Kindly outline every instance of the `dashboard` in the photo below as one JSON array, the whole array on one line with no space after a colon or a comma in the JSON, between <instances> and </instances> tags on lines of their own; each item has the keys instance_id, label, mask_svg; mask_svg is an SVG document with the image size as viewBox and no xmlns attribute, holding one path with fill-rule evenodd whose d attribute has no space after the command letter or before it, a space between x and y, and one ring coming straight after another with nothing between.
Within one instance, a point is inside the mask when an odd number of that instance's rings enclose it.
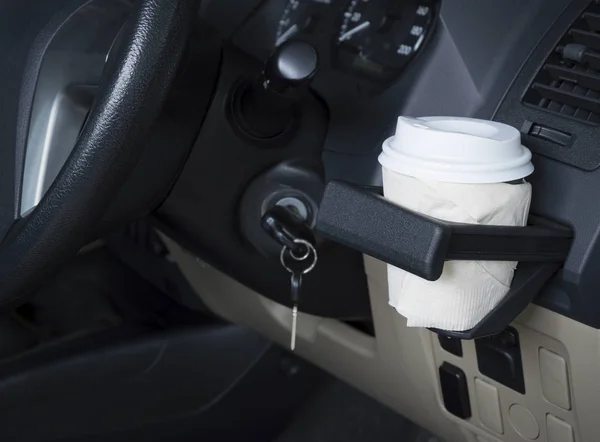
<instances>
[{"instance_id":1,"label":"dashboard","mask_svg":"<svg viewBox=\"0 0 600 442\"><path fill-rule=\"evenodd\" d=\"M323 170L323 182L341 180L365 187L382 186L378 159L382 141L392 134L398 115L418 116L445 115L491 119L509 124L521 131L523 142L531 149L536 170L529 180L533 189L531 215L570 228L575 236L564 266L546 283L535 300L512 325L519 337L508 339L509 352L521 354L525 393L487 376L480 364L478 342L463 341L460 352L453 353L431 332L407 327L404 320L389 308L385 263L331 243L319 248L319 264L304 281L299 353L451 441L597 440L597 364L592 356L599 343L600 313L598 266L600 262L600 205L595 191L600 185L598 141L600 113L600 11L597 0L505 0L501 2L464 0L404 2L337 0L250 0L246 2L213 0L201 12L235 50L252 57L258 70L277 46L296 38L314 45L321 61L312 86L311 109L305 116L321 110L326 121L322 126L309 121L297 131L299 138L277 152L263 148L233 148L234 136L221 143L222 152L209 154L202 146L216 137L206 135L197 143L179 182L161 210L165 222L188 237L172 237L188 251L178 257L202 300L223 317L253 327L284 346L289 340L289 277L276 260L261 255L240 238L238 208L256 177L286 158L313 155ZM443 404L439 388L446 364L462 369L473 410L460 417ZM557 407L543 389L543 369L548 355L560 364L562 393L573 402ZM375 334L348 328L348 322L373 319ZM210 113L202 130L216 126ZM207 183L222 192L214 199ZM218 137L224 137L228 127L221 125ZM232 170L225 180L218 170ZM236 194L228 202L221 201L230 193ZM493 409L495 419L484 422Z\"/></svg>"},{"instance_id":2,"label":"dashboard","mask_svg":"<svg viewBox=\"0 0 600 442\"><path fill-rule=\"evenodd\" d=\"M420 0L400 2L384 0L215 0L204 2L199 16L218 32L224 48L220 83L196 145L182 175L160 212L163 222L202 257L246 285L284 305L290 302L286 293L289 281L275 258L262 247L269 238L247 238L262 235L259 221L269 200L252 200L248 195L264 187L256 178L264 175L267 182L274 182L266 170L291 159L303 157L319 164L325 182L336 179L364 186L381 186L381 169L377 160L382 142L392 134L398 116L448 115L492 119L521 69L550 27L569 5L569 0L543 1L505 0L500 8L488 2ZM274 50L289 40L302 40L314 46L319 58L309 107L295 136L274 150L270 141L261 147L255 140L242 140L231 128L222 111L240 76L256 77ZM361 253L335 245L323 251L319 266L307 281L305 311L318 315L343 318L358 318L370 316ZM579 320L587 309L565 305L563 290L549 290L546 305ZM551 214L558 202L534 198L534 213L568 224L573 221ZM575 256L569 263L573 275L580 275L582 262ZM293 184L284 182L276 192L293 192ZM219 139L221 149L201 148ZM538 169L549 167L542 156L535 164ZM537 181L550 179L540 172L532 178ZM585 255L587 241L582 240L580 257ZM309 199L319 204L318 190ZM345 269L351 268L352 278L344 278ZM244 225L244 219L254 219L252 226ZM336 295L316 296L325 290ZM277 177L286 167L274 172ZM218 171L230 170L226 176ZM252 216L247 209L258 211Z\"/></svg>"},{"instance_id":3,"label":"dashboard","mask_svg":"<svg viewBox=\"0 0 600 442\"><path fill-rule=\"evenodd\" d=\"M361 155L375 152L394 126L394 119L381 113L395 114L390 107L398 104L398 80L410 74L411 67L425 51L436 29L441 5L437 0L414 0L403 2L384 0L275 0L263 2L232 36L232 43L261 60L265 60L277 45L288 39L299 39L313 44L319 53L319 68L313 85L314 89L327 103L330 114L330 130L325 150L342 154ZM359 171L367 181L380 180L371 170ZM336 160L327 171L336 176ZM348 131L349 127L360 128L360 132ZM387 102L393 96L396 103Z\"/></svg>"},{"instance_id":4,"label":"dashboard","mask_svg":"<svg viewBox=\"0 0 600 442\"><path fill-rule=\"evenodd\" d=\"M276 47L290 39L299 39L312 43L319 51L321 58L320 68L324 71L335 71L339 76L343 72L366 87L376 90L395 80L424 46L432 30L437 12L438 3L434 0L415 0L404 2L396 2L388 0L350 0L343 2L328 0L289 0L284 6L276 26L272 41Z\"/></svg>"},{"instance_id":5,"label":"dashboard","mask_svg":"<svg viewBox=\"0 0 600 442\"><path fill-rule=\"evenodd\" d=\"M318 96L325 101L329 111L329 128L324 148L327 179L340 179L366 185L381 185L381 177L376 159L382 142L393 132L397 115L449 115L490 118L523 62L547 28L566 5L566 1L549 2L509 0L500 8L490 8L489 2L475 2L464 0L395 2L387 0L251 0L243 2L213 1L205 2L202 15L238 48L262 61L266 60L279 41L290 38L308 41L318 49L320 61L313 87ZM506 32L507 23L511 28L511 33Z\"/></svg>"},{"instance_id":6,"label":"dashboard","mask_svg":"<svg viewBox=\"0 0 600 442\"><path fill-rule=\"evenodd\" d=\"M597 150L589 148L596 135L592 121L574 121L568 109L576 109L581 99L566 92L553 90L545 70L539 70L550 53L555 72L571 62L560 53L565 44L598 44L594 35L596 11L594 2L560 0L504 1L501 8L490 3L461 0L403 2L347 0L266 0L250 2L234 24L223 11L228 9L227 2L214 3L205 10L207 16L236 47L262 61L285 39L301 39L312 43L318 50L321 62L312 89L327 108L329 121L322 154L326 180L337 179L365 186L381 186L380 168L377 159L382 141L391 135L398 116L448 115L500 120L521 129L526 143L533 150L536 172L533 176L534 194L532 213L574 227L577 239L561 274L538 301L542 305L590 325L599 325L597 303L588 295L596 285L593 268L596 253L589 250L595 242L598 226L590 211L597 207L592 201L582 205L576 204L593 184L598 161ZM527 124L552 128L566 139L564 143L529 135ZM566 112L556 101L540 96L541 92L559 94L558 103L570 102ZM586 102L577 114L595 109L595 102ZM528 86L534 82L540 91L528 92ZM582 75L560 87L569 88L573 81L582 81Z\"/></svg>"}]
</instances>

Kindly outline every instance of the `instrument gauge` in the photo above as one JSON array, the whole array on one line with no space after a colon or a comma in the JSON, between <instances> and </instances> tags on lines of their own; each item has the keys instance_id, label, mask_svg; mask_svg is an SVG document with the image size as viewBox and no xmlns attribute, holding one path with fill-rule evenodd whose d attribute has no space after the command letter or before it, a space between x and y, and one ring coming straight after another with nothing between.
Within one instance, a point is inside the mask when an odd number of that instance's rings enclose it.
<instances>
[{"instance_id":1,"label":"instrument gauge","mask_svg":"<svg viewBox=\"0 0 600 442\"><path fill-rule=\"evenodd\" d=\"M395 78L421 49L432 29L437 10L437 2L433 0L412 0L408 1L388 0L350 0L347 4L340 21L340 27L335 40L337 64L339 68L378 80L389 80Z\"/></svg>"}]
</instances>

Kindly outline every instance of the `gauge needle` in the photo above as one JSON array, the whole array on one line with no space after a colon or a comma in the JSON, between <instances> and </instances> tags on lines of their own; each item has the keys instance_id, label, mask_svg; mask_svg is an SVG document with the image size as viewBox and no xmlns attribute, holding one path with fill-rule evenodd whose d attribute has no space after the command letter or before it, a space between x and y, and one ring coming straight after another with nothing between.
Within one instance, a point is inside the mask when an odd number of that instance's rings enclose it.
<instances>
[{"instance_id":1,"label":"gauge needle","mask_svg":"<svg viewBox=\"0 0 600 442\"><path fill-rule=\"evenodd\" d=\"M339 37L339 41L341 42L345 41L349 39L355 34L364 30L368 28L371 24L368 20L367 22L364 22L348 31L343 34Z\"/></svg>"},{"instance_id":2,"label":"gauge needle","mask_svg":"<svg viewBox=\"0 0 600 442\"><path fill-rule=\"evenodd\" d=\"M291 37L298 32L299 28L297 24L295 24L292 26L278 38L276 42L276 46L279 46Z\"/></svg>"}]
</instances>

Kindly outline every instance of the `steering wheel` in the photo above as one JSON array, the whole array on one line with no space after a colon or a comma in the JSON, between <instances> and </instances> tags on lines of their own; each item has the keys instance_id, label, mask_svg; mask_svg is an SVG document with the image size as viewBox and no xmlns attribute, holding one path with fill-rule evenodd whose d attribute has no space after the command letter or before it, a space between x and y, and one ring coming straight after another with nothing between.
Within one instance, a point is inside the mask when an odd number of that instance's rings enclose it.
<instances>
[{"instance_id":1,"label":"steering wheel","mask_svg":"<svg viewBox=\"0 0 600 442\"><path fill-rule=\"evenodd\" d=\"M76 254L89 238L90 231L105 212L117 192L128 177L143 151L143 140L161 110L180 63L192 22L197 12L195 0L137 0L131 14L120 34L119 43L112 51L102 75L95 100L73 150L54 182L36 207L29 213L14 223L0 244L0 307L9 306L20 301L36 287L36 283L55 273L66 260ZM0 175L15 167L14 163L0 161ZM2 7L5 20L10 15L12 5ZM0 38L10 38L7 32L0 31ZM5 207L13 202L0 201L0 206ZM16 146L4 145L1 149L12 149Z\"/></svg>"}]
</instances>

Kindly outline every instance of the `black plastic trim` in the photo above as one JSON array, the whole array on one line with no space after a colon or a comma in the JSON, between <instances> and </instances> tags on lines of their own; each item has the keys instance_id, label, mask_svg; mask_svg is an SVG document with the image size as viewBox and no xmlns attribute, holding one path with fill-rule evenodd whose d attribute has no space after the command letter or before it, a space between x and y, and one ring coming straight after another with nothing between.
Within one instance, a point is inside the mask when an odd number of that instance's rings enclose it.
<instances>
[{"instance_id":1,"label":"black plastic trim","mask_svg":"<svg viewBox=\"0 0 600 442\"><path fill-rule=\"evenodd\" d=\"M581 16L591 3L587 0L576 0L571 3L538 45L511 86L493 119L520 128L528 121L572 135L572 144L566 148L556 143L526 134L522 136L523 143L533 152L533 161L536 171L529 179L534 190L530 213L570 226L574 233L573 245L561 271L544 288L535 303L594 328L600 328L600 300L597 295L600 285L597 271L600 260L600 227L598 223L600 215L595 188L600 188L600 151L597 147L600 131L597 121L583 121L571 116L532 106L522 101L530 85L568 30Z\"/></svg>"},{"instance_id":2,"label":"black plastic trim","mask_svg":"<svg viewBox=\"0 0 600 442\"><path fill-rule=\"evenodd\" d=\"M451 332L433 329L436 333L461 339L472 339L492 335L505 329L516 316L526 308L546 283L557 271L568 255L572 240L572 232L567 228L539 219L532 218L540 225L521 227L478 225L450 223L416 213L397 205L374 193L349 184L333 181L326 186L318 217L316 229L323 236L428 280L437 280L441 275L446 260L468 260L519 261L520 263L509 291L500 303L478 324L469 331Z\"/></svg>"},{"instance_id":3,"label":"black plastic trim","mask_svg":"<svg viewBox=\"0 0 600 442\"><path fill-rule=\"evenodd\" d=\"M342 182L332 181L326 187L317 220L317 230L321 235L391 264L428 280L437 280L441 275L445 260L466 260L513 261L543 263L562 263L567 256L572 240L572 232L564 227L527 226L523 227L463 224L447 222L416 213L395 204L383 197Z\"/></svg>"},{"instance_id":4,"label":"black plastic trim","mask_svg":"<svg viewBox=\"0 0 600 442\"><path fill-rule=\"evenodd\" d=\"M448 412L462 419L467 419L471 417L471 407L466 376L463 370L451 364L444 362L439 368L440 383L443 401L445 407Z\"/></svg>"}]
</instances>

